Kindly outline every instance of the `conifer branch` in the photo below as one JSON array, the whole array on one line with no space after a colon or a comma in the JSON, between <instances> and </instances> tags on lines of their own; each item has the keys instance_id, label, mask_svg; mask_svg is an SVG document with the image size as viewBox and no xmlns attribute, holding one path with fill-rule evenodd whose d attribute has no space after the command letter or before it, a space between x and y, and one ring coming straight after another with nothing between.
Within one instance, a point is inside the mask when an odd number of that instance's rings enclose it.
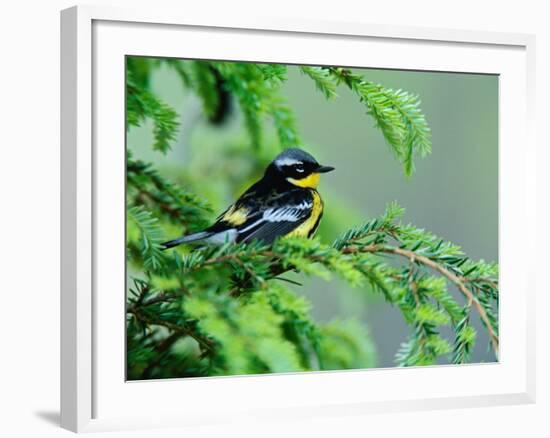
<instances>
[{"instance_id":1,"label":"conifer branch","mask_svg":"<svg viewBox=\"0 0 550 438\"><path fill-rule=\"evenodd\" d=\"M418 97L404 91L387 88L369 81L347 69L341 68L329 68L328 70L338 83L344 83L354 92L367 107L367 111L375 120L377 125L381 130L386 141L403 164L407 176L411 175L414 170L413 156L416 152L423 157L431 152L430 130L425 117L420 108L420 101Z\"/></svg>"},{"instance_id":2,"label":"conifer branch","mask_svg":"<svg viewBox=\"0 0 550 438\"><path fill-rule=\"evenodd\" d=\"M286 78L286 66L271 64L222 63L210 63L223 78L227 87L237 99L245 120L245 124L249 133L254 148L259 149L262 142L262 120L265 115L269 115L273 121L282 147L294 146L300 143L299 136L293 112L289 108L282 95L278 92L281 84Z\"/></svg>"},{"instance_id":3,"label":"conifer branch","mask_svg":"<svg viewBox=\"0 0 550 438\"><path fill-rule=\"evenodd\" d=\"M158 172L153 169L152 165L139 160L134 160L129 153L127 159L127 198L133 204L148 208L160 216L177 225L186 227L191 226L192 230L206 225L206 216L213 210L209 204L184 188L160 176Z\"/></svg>"},{"instance_id":4,"label":"conifer branch","mask_svg":"<svg viewBox=\"0 0 550 438\"><path fill-rule=\"evenodd\" d=\"M328 100L329 98L337 97L336 88L337 88L337 84L333 79L330 72L327 68L319 67L302 66L300 68L301 72L310 77L314 82L318 90L322 92Z\"/></svg>"},{"instance_id":5,"label":"conifer branch","mask_svg":"<svg viewBox=\"0 0 550 438\"><path fill-rule=\"evenodd\" d=\"M172 260L164 260L156 265L151 261L147 262L151 270L162 277L166 272L179 273L175 280L158 280L172 288L142 301L141 309L159 305L171 307L196 295L202 288L196 281L211 271L218 279L227 278L224 295L235 300L248 299L270 292L272 305L281 288L274 292L272 281L285 272L292 270L325 278L334 273L356 286L362 286L366 281L376 290L381 291L389 302L398 306L407 322L414 327L408 342L404 343L396 356L398 363L404 366L433 363L437 357L453 352L452 361L460 364L467 360L476 338L475 332L469 323L470 308L475 308L488 332L494 353L498 358L498 342L497 321L492 312L492 302L498 303L498 293L495 267L482 262L474 263L462 255L458 247L447 243L424 231L396 222L404 210L392 203L384 215L346 233L331 246L323 245L319 241L296 238L280 239L271 248L254 242L247 244L232 244L196 250L182 258L176 252ZM310 337L319 330L311 326L307 334L308 343L301 346L300 367L313 365L305 352L313 351L321 366L332 361L322 355L316 336ZM439 275L456 287L466 297L466 305L462 308L445 289L445 285L427 272L417 271L416 266L422 266ZM140 322L162 326L174 331L179 323L164 318L148 319L141 314ZM454 348L450 347L448 341L440 336L438 327L452 323L455 331ZM384 254L397 256L407 261L404 268L393 267L377 259ZM146 237L153 241L147 217L140 219ZM150 245L142 248L144 261L149 257ZM179 292L182 287L192 288L183 295ZM288 349L290 361L298 360ZM286 352L288 347L283 343L279 347ZM222 307L229 305L230 301L223 301ZM200 331L200 337L209 331ZM130 308L129 312L134 313L136 308Z\"/></svg>"},{"instance_id":6,"label":"conifer branch","mask_svg":"<svg viewBox=\"0 0 550 438\"><path fill-rule=\"evenodd\" d=\"M139 86L134 82L131 70L127 73L126 96L126 113L127 129L131 126L140 126L146 119L150 119L154 124L153 132L154 138L153 149L166 153L171 147L171 142L175 140L179 124L176 112L152 93Z\"/></svg>"},{"instance_id":7,"label":"conifer branch","mask_svg":"<svg viewBox=\"0 0 550 438\"><path fill-rule=\"evenodd\" d=\"M480 303L473 293L465 286L465 279L460 278L448 269L427 257L418 254L412 251L399 248L372 244L360 248L350 247L345 248L341 251L346 254L352 254L357 252L370 253L386 253L399 255L407 259L412 263L420 263L432 269L445 277L456 286L459 291L467 298L468 306L473 304L476 308L479 314L481 319L489 332L493 350L498 359L498 351L499 341L498 336L495 332L485 309Z\"/></svg>"},{"instance_id":8,"label":"conifer branch","mask_svg":"<svg viewBox=\"0 0 550 438\"><path fill-rule=\"evenodd\" d=\"M131 221L137 226L141 233L141 244L140 249L143 260L143 264L146 269L159 270L163 264L162 260L163 258L161 243L163 239L163 233L157 223L157 219L153 217L150 212L139 206L130 208L127 211L128 220Z\"/></svg>"},{"instance_id":9,"label":"conifer branch","mask_svg":"<svg viewBox=\"0 0 550 438\"><path fill-rule=\"evenodd\" d=\"M467 307L474 306L488 331L494 353L498 358L498 336L488 300L485 305L470 288L483 284L497 285L492 277L468 277L474 271L491 270L482 263L475 270L466 259L458 257L459 251L454 245L446 244L430 235L424 236L426 240L415 243L405 241L412 236L418 238L425 233L408 226L402 226L393 222L400 209L391 205L384 217L369 222L362 228L363 232L357 230L348 232L346 239L337 241L332 248L315 241L297 239L283 239L272 248L267 248L260 245L227 245L221 248L198 251L182 260L183 274L188 274L219 265L230 265L233 271L245 279L237 289L231 289L231 295L241 295L245 290L263 289L266 282L289 270L297 270L310 274L325 277L332 271L338 274L352 284L360 285L365 278L384 290L386 297L395 302L392 289L398 288L400 283L406 283L414 299L415 309L404 309L412 315L412 320L423 321L418 336L425 336L441 351L445 350L440 340L435 338L435 326L448 324L451 320L457 324L458 341L474 342L466 332L460 333L463 328L458 322L464 313L441 285L413 275L412 267L420 264L441 275L458 289L466 297ZM367 254L374 255L391 254L404 258L411 267L401 272L360 256ZM421 282L428 295L442 306L450 318L445 317L437 310L420 298L417 280ZM401 246L391 246L386 243L385 238L400 239ZM493 290L490 296L497 299L499 292ZM375 280L381 273L387 278L379 281ZM462 271L459 266L467 266L469 272ZM407 249L406 245L412 245L416 249ZM364 244L364 239L375 242Z\"/></svg>"}]
</instances>

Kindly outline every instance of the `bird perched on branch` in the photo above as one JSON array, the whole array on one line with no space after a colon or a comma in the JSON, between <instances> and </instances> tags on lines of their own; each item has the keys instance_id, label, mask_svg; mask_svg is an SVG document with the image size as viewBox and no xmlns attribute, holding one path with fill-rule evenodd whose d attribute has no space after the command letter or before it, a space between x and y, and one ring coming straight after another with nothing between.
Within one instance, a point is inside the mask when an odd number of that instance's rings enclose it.
<instances>
[{"instance_id":1,"label":"bird perched on branch","mask_svg":"<svg viewBox=\"0 0 550 438\"><path fill-rule=\"evenodd\" d=\"M198 242L221 245L227 242L247 242L255 239L269 245L279 236L296 236L311 237L316 231L323 213L323 202L317 190L320 174L332 171L333 167L320 165L309 153L297 148L290 148L278 155L268 166L262 178L254 184L233 204L219 216L214 224L202 231L188 235L163 243L164 249L172 248L183 243Z\"/></svg>"}]
</instances>

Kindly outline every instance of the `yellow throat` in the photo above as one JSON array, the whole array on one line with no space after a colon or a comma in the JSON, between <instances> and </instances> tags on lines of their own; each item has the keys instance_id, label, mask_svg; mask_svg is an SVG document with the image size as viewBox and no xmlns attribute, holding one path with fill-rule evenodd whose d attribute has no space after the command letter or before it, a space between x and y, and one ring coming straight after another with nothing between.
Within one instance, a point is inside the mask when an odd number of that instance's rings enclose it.
<instances>
[{"instance_id":1,"label":"yellow throat","mask_svg":"<svg viewBox=\"0 0 550 438\"><path fill-rule=\"evenodd\" d=\"M320 177L320 173L315 172L301 179L287 178L287 181L296 186L304 188L309 188L316 189L319 183Z\"/></svg>"}]
</instances>

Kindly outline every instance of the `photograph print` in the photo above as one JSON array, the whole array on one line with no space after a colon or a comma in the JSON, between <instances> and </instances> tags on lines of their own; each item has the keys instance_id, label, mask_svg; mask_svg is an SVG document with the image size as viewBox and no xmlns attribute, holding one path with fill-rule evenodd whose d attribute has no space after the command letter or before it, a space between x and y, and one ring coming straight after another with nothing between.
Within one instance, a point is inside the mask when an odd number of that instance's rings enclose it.
<instances>
[{"instance_id":1,"label":"photograph print","mask_svg":"<svg viewBox=\"0 0 550 438\"><path fill-rule=\"evenodd\" d=\"M423 366L446 366L499 361L498 204L498 75L396 70L334 66L270 64L254 62L126 56L126 375L129 380L248 375Z\"/></svg>"}]
</instances>

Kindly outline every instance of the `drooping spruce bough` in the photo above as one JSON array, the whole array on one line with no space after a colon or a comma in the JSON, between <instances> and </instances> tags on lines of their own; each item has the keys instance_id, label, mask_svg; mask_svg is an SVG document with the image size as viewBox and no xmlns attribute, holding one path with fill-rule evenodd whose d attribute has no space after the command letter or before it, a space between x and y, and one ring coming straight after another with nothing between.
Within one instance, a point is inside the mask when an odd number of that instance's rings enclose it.
<instances>
[{"instance_id":1,"label":"drooping spruce bough","mask_svg":"<svg viewBox=\"0 0 550 438\"><path fill-rule=\"evenodd\" d=\"M399 309L410 330L395 357L397 366L431 365L444 356L453 363L467 363L477 337L472 320L478 317L488 335L494 355L498 358L498 265L472 261L457 247L424 230L399 222L404 210L392 202L384 215L349 230L330 245L315 239L288 238L277 241L272 247L263 247L256 243L162 252L160 243L175 232L192 232L205 226L213 218L213 208L192 189L201 172L177 183L160 174L153 165L132 157L132 144L127 144L127 254L129 274L127 300L127 378L136 379L363 368L375 366L375 350L367 328L356 320L335 319L329 324L317 324L310 315L310 303L281 281L284 272L295 271L302 275L326 278L335 275L368 293L380 293L389 304ZM256 176L273 155L265 151L267 125L272 126L278 149L301 144L294 114L279 92L288 70L284 65L133 58L127 60L127 129L150 122L153 134L152 148L162 153L168 152L179 130L179 114L150 90L151 73L158 68L173 69L186 91L199 97L203 114L213 123L220 122L232 100L237 107L249 136L235 149L228 148L226 159L245 154L251 162L245 170L249 177ZM414 172L413 157L429 154L431 147L429 128L420 107L419 98L405 91L388 89L344 68L322 67L300 67L301 71L328 100L335 98L341 83L359 98L408 176ZM444 326L452 328L452 336L441 335ZM223 179L223 170L215 169Z\"/></svg>"}]
</instances>

